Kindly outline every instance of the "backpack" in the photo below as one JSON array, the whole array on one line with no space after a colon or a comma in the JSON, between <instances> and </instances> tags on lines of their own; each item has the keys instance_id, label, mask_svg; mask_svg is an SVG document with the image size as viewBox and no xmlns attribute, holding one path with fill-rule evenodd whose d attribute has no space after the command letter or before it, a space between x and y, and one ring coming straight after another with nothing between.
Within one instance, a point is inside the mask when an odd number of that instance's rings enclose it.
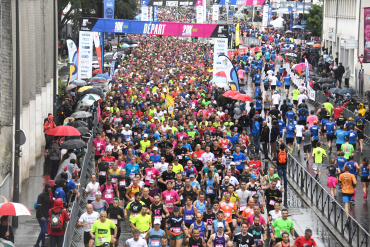
<instances>
[{"instance_id":1,"label":"backpack","mask_svg":"<svg viewBox=\"0 0 370 247\"><path fill-rule=\"evenodd\" d=\"M287 161L287 154L285 149L281 150L280 149L278 156L278 162L281 164L285 164Z\"/></svg>"},{"instance_id":2,"label":"backpack","mask_svg":"<svg viewBox=\"0 0 370 247\"><path fill-rule=\"evenodd\" d=\"M64 231L65 228L64 223L65 223L63 218L62 215L64 209L59 210L61 211L56 212L55 213L53 209L51 209L52 216L51 217L50 224L50 228L52 232L60 232Z\"/></svg>"},{"instance_id":3,"label":"backpack","mask_svg":"<svg viewBox=\"0 0 370 247\"><path fill-rule=\"evenodd\" d=\"M117 188L115 184L112 184L113 192L114 197L117 197L117 192L116 194ZM103 187L103 191L102 189L101 193L105 193L103 192L106 191L107 187L106 189L106 185L104 182Z\"/></svg>"}]
</instances>

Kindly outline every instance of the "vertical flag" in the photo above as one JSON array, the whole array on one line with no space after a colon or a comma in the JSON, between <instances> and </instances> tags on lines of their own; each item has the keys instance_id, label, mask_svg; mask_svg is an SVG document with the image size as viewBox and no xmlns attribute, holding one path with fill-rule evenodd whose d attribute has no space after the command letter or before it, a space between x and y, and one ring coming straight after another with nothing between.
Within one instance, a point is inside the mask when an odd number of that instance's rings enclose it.
<instances>
[{"instance_id":1,"label":"vertical flag","mask_svg":"<svg viewBox=\"0 0 370 247\"><path fill-rule=\"evenodd\" d=\"M157 21L159 19L157 18L158 12L158 6L154 6L153 21Z\"/></svg>"},{"instance_id":2,"label":"vertical flag","mask_svg":"<svg viewBox=\"0 0 370 247\"><path fill-rule=\"evenodd\" d=\"M269 25L271 20L272 14L272 4L269 4L268 15L268 25Z\"/></svg>"},{"instance_id":3,"label":"vertical flag","mask_svg":"<svg viewBox=\"0 0 370 247\"><path fill-rule=\"evenodd\" d=\"M267 27L268 23L269 5L268 7L268 5L264 5L263 8L263 14L262 27Z\"/></svg>"},{"instance_id":4,"label":"vertical flag","mask_svg":"<svg viewBox=\"0 0 370 247\"><path fill-rule=\"evenodd\" d=\"M79 31L79 39L78 60L78 79L92 78L92 72L93 42L93 32L85 31Z\"/></svg>"},{"instance_id":5,"label":"vertical flag","mask_svg":"<svg viewBox=\"0 0 370 247\"><path fill-rule=\"evenodd\" d=\"M290 5L288 8L288 10L290 17L290 31L292 31L293 23L293 9Z\"/></svg>"},{"instance_id":6,"label":"vertical flag","mask_svg":"<svg viewBox=\"0 0 370 247\"><path fill-rule=\"evenodd\" d=\"M102 51L101 47L99 34L98 32L94 32L94 42L96 51L99 64L100 75L101 74L103 73L103 66L102 62L103 64L102 57Z\"/></svg>"},{"instance_id":7,"label":"vertical flag","mask_svg":"<svg viewBox=\"0 0 370 247\"><path fill-rule=\"evenodd\" d=\"M305 57L305 75L306 87L308 87L309 83L309 64L307 59Z\"/></svg>"},{"instance_id":8,"label":"vertical flag","mask_svg":"<svg viewBox=\"0 0 370 247\"><path fill-rule=\"evenodd\" d=\"M172 114L170 115L173 116L174 108L174 101L173 97L168 94L166 94L166 104L168 113Z\"/></svg>"},{"instance_id":9,"label":"vertical flag","mask_svg":"<svg viewBox=\"0 0 370 247\"><path fill-rule=\"evenodd\" d=\"M235 46L239 46L240 44L240 24L239 22L236 26L235 33Z\"/></svg>"},{"instance_id":10,"label":"vertical flag","mask_svg":"<svg viewBox=\"0 0 370 247\"><path fill-rule=\"evenodd\" d=\"M69 80L68 84L72 81L77 79L77 73L78 59L78 55L77 48L74 42L70 39L69 39L65 42L67 42L68 52L69 63L70 67Z\"/></svg>"},{"instance_id":11,"label":"vertical flag","mask_svg":"<svg viewBox=\"0 0 370 247\"><path fill-rule=\"evenodd\" d=\"M216 24L219 18L219 5L215 4L213 6L213 11L212 20L216 22Z\"/></svg>"},{"instance_id":12,"label":"vertical flag","mask_svg":"<svg viewBox=\"0 0 370 247\"><path fill-rule=\"evenodd\" d=\"M115 0L104 0L104 18L109 19L114 19L115 4ZM114 39L114 33L105 33L105 38L109 38Z\"/></svg>"}]
</instances>

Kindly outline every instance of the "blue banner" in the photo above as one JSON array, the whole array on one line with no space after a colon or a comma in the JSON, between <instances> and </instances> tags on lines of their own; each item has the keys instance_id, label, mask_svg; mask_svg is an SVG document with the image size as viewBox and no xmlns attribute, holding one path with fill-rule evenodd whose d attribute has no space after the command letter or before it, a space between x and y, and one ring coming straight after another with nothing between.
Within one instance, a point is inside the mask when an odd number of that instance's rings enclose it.
<instances>
[{"instance_id":1,"label":"blue banner","mask_svg":"<svg viewBox=\"0 0 370 247\"><path fill-rule=\"evenodd\" d=\"M293 22L293 9L290 5L288 8L288 10L290 17L290 29L292 32Z\"/></svg>"},{"instance_id":2,"label":"blue banner","mask_svg":"<svg viewBox=\"0 0 370 247\"><path fill-rule=\"evenodd\" d=\"M154 6L153 9L153 21L157 21L158 19L157 18L158 10L158 6Z\"/></svg>"},{"instance_id":3,"label":"blue banner","mask_svg":"<svg viewBox=\"0 0 370 247\"><path fill-rule=\"evenodd\" d=\"M109 19L114 19L115 1L116 0L104 0L104 18ZM114 33L106 33L105 36L106 39L114 39Z\"/></svg>"},{"instance_id":4,"label":"blue banner","mask_svg":"<svg viewBox=\"0 0 370 247\"><path fill-rule=\"evenodd\" d=\"M271 20L272 14L272 9L273 11L272 4L269 5L268 14L268 23L267 24L269 25Z\"/></svg>"}]
</instances>

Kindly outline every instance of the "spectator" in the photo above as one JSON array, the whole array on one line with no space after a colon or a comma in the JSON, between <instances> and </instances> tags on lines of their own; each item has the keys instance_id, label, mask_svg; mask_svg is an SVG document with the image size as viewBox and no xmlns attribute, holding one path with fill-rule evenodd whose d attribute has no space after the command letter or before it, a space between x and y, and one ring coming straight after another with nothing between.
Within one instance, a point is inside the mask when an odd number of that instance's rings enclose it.
<instances>
[{"instance_id":1,"label":"spectator","mask_svg":"<svg viewBox=\"0 0 370 247\"><path fill-rule=\"evenodd\" d=\"M345 87L348 88L349 88L349 80L351 75L351 71L349 66L346 66L345 73L344 71L343 77L345 81L344 80L345 84Z\"/></svg>"},{"instance_id":2,"label":"spectator","mask_svg":"<svg viewBox=\"0 0 370 247\"><path fill-rule=\"evenodd\" d=\"M1 224L0 225L0 238L10 241L13 243L14 243L14 234L11 226L9 226L9 220L8 216L2 216L0 220Z\"/></svg>"},{"instance_id":3,"label":"spectator","mask_svg":"<svg viewBox=\"0 0 370 247\"><path fill-rule=\"evenodd\" d=\"M50 247L62 247L63 245L64 238L65 232L66 222L70 220L70 218L67 212L63 207L63 202L60 198L55 201L55 205L53 208L49 209L48 215L50 220L48 224L47 225L47 232L49 233L50 237Z\"/></svg>"},{"instance_id":4,"label":"spectator","mask_svg":"<svg viewBox=\"0 0 370 247\"><path fill-rule=\"evenodd\" d=\"M37 202L36 213L36 217L40 226L41 230L39 234L38 238L34 247L39 247L40 241L42 244L42 246L45 246L45 234L47 230L47 226L48 220L49 217L48 212L50 208L50 199L49 194L52 189L51 185L47 183L48 184L45 184L44 190L38 197Z\"/></svg>"},{"instance_id":5,"label":"spectator","mask_svg":"<svg viewBox=\"0 0 370 247\"><path fill-rule=\"evenodd\" d=\"M72 175L72 179L67 183L67 187L68 195L70 194L74 195L73 196L71 201L74 201L75 196L80 197L80 194L76 187L76 180L78 179L78 175L77 173L73 173Z\"/></svg>"}]
</instances>

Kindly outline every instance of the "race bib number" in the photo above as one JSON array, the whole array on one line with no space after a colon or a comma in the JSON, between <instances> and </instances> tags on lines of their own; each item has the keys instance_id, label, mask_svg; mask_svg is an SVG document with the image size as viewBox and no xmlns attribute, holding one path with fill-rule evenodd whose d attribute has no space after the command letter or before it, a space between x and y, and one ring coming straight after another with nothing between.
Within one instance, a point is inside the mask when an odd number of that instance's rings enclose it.
<instances>
[{"instance_id":1,"label":"race bib number","mask_svg":"<svg viewBox=\"0 0 370 247\"><path fill-rule=\"evenodd\" d=\"M106 237L98 237L98 243L103 243L107 242L107 241Z\"/></svg>"},{"instance_id":2,"label":"race bib number","mask_svg":"<svg viewBox=\"0 0 370 247\"><path fill-rule=\"evenodd\" d=\"M283 233L288 233L289 235L288 231L282 230L280 232L281 237Z\"/></svg>"},{"instance_id":3,"label":"race bib number","mask_svg":"<svg viewBox=\"0 0 370 247\"><path fill-rule=\"evenodd\" d=\"M224 245L220 244L216 244L215 247L224 247Z\"/></svg>"},{"instance_id":4,"label":"race bib number","mask_svg":"<svg viewBox=\"0 0 370 247\"><path fill-rule=\"evenodd\" d=\"M226 212L225 214L226 218L229 218L230 216L230 212Z\"/></svg>"},{"instance_id":5,"label":"race bib number","mask_svg":"<svg viewBox=\"0 0 370 247\"><path fill-rule=\"evenodd\" d=\"M112 183L116 183L117 179L116 178L112 178Z\"/></svg>"},{"instance_id":6,"label":"race bib number","mask_svg":"<svg viewBox=\"0 0 370 247\"><path fill-rule=\"evenodd\" d=\"M154 247L155 247L160 245L160 241L158 240L151 240L151 246Z\"/></svg>"},{"instance_id":7,"label":"race bib number","mask_svg":"<svg viewBox=\"0 0 370 247\"><path fill-rule=\"evenodd\" d=\"M185 215L185 220L192 220L193 219L192 215Z\"/></svg>"},{"instance_id":8,"label":"race bib number","mask_svg":"<svg viewBox=\"0 0 370 247\"><path fill-rule=\"evenodd\" d=\"M113 223L117 225L118 220L116 219L110 219Z\"/></svg>"},{"instance_id":9,"label":"race bib number","mask_svg":"<svg viewBox=\"0 0 370 247\"><path fill-rule=\"evenodd\" d=\"M275 201L274 200L270 200L269 205L274 206L275 205Z\"/></svg>"},{"instance_id":10,"label":"race bib number","mask_svg":"<svg viewBox=\"0 0 370 247\"><path fill-rule=\"evenodd\" d=\"M154 216L154 220L157 220L162 221L162 216Z\"/></svg>"},{"instance_id":11,"label":"race bib number","mask_svg":"<svg viewBox=\"0 0 370 247\"><path fill-rule=\"evenodd\" d=\"M100 176L106 176L106 171L100 171Z\"/></svg>"},{"instance_id":12,"label":"race bib number","mask_svg":"<svg viewBox=\"0 0 370 247\"><path fill-rule=\"evenodd\" d=\"M128 176L132 179L135 177L135 174L132 173Z\"/></svg>"},{"instance_id":13,"label":"race bib number","mask_svg":"<svg viewBox=\"0 0 370 247\"><path fill-rule=\"evenodd\" d=\"M171 196L169 195L166 196L166 201L170 201L171 200Z\"/></svg>"},{"instance_id":14,"label":"race bib number","mask_svg":"<svg viewBox=\"0 0 370 247\"><path fill-rule=\"evenodd\" d=\"M213 189L209 188L208 187L206 191L207 193L208 194L213 194Z\"/></svg>"},{"instance_id":15,"label":"race bib number","mask_svg":"<svg viewBox=\"0 0 370 247\"><path fill-rule=\"evenodd\" d=\"M112 198L112 194L105 194L105 198L109 199Z\"/></svg>"},{"instance_id":16,"label":"race bib number","mask_svg":"<svg viewBox=\"0 0 370 247\"><path fill-rule=\"evenodd\" d=\"M120 181L119 184L121 186L126 186L126 181L124 180L122 181Z\"/></svg>"},{"instance_id":17,"label":"race bib number","mask_svg":"<svg viewBox=\"0 0 370 247\"><path fill-rule=\"evenodd\" d=\"M207 230L212 230L212 225L207 225Z\"/></svg>"},{"instance_id":18,"label":"race bib number","mask_svg":"<svg viewBox=\"0 0 370 247\"><path fill-rule=\"evenodd\" d=\"M180 155L177 156L179 159L180 160L183 158L182 155Z\"/></svg>"},{"instance_id":19,"label":"race bib number","mask_svg":"<svg viewBox=\"0 0 370 247\"><path fill-rule=\"evenodd\" d=\"M132 218L134 218L140 213L132 213Z\"/></svg>"},{"instance_id":20,"label":"race bib number","mask_svg":"<svg viewBox=\"0 0 370 247\"><path fill-rule=\"evenodd\" d=\"M174 227L173 230L174 233L180 233L181 229L180 227Z\"/></svg>"},{"instance_id":21,"label":"race bib number","mask_svg":"<svg viewBox=\"0 0 370 247\"><path fill-rule=\"evenodd\" d=\"M246 207L247 206L241 206L240 209L240 211L244 211Z\"/></svg>"},{"instance_id":22,"label":"race bib number","mask_svg":"<svg viewBox=\"0 0 370 247\"><path fill-rule=\"evenodd\" d=\"M146 232L142 232L140 235L140 237L144 239L146 235Z\"/></svg>"},{"instance_id":23,"label":"race bib number","mask_svg":"<svg viewBox=\"0 0 370 247\"><path fill-rule=\"evenodd\" d=\"M111 133L111 129L107 129L106 132L107 133Z\"/></svg>"}]
</instances>

